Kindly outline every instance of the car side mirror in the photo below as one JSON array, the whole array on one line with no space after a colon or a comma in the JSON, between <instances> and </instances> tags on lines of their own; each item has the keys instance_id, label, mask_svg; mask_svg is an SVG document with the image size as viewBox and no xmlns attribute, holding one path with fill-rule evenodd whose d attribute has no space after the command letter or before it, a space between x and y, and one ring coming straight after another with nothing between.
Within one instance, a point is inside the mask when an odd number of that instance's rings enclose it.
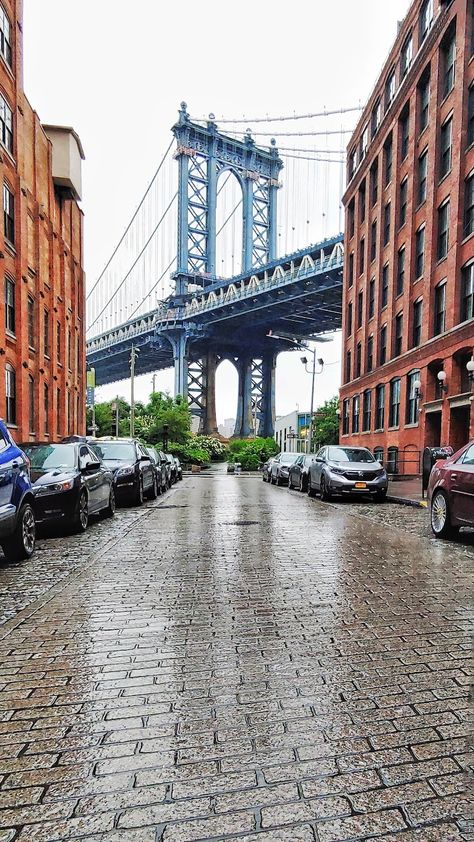
<instances>
[{"instance_id":1,"label":"car side mirror","mask_svg":"<svg viewBox=\"0 0 474 842\"><path fill-rule=\"evenodd\" d=\"M92 473L99 469L100 465L99 463L88 462L88 463L80 468L81 475L82 474L87 474Z\"/></svg>"},{"instance_id":2,"label":"car side mirror","mask_svg":"<svg viewBox=\"0 0 474 842\"><path fill-rule=\"evenodd\" d=\"M316 457L314 461L316 461L318 463L323 463L325 460L321 457Z\"/></svg>"},{"instance_id":3,"label":"car side mirror","mask_svg":"<svg viewBox=\"0 0 474 842\"><path fill-rule=\"evenodd\" d=\"M150 462L151 460L149 456L143 455L140 458L140 462Z\"/></svg>"}]
</instances>

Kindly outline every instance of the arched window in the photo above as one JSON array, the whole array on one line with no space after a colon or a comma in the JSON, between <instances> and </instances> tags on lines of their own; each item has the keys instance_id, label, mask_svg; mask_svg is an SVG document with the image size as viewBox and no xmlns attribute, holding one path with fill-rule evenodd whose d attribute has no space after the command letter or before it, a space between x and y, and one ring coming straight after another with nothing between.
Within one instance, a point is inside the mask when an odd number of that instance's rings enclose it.
<instances>
[{"instance_id":1,"label":"arched window","mask_svg":"<svg viewBox=\"0 0 474 842\"><path fill-rule=\"evenodd\" d=\"M7 424L16 425L16 374L12 365L7 362L5 370L5 383L6 405L6 418Z\"/></svg>"},{"instance_id":2,"label":"arched window","mask_svg":"<svg viewBox=\"0 0 474 842\"><path fill-rule=\"evenodd\" d=\"M4 59L10 68L12 65L12 57L11 34L11 28L10 21L2 5L0 5L0 51Z\"/></svg>"},{"instance_id":3,"label":"arched window","mask_svg":"<svg viewBox=\"0 0 474 842\"><path fill-rule=\"evenodd\" d=\"M383 464L383 458L384 452L382 447L376 447L373 452L374 458L382 464Z\"/></svg>"}]
</instances>

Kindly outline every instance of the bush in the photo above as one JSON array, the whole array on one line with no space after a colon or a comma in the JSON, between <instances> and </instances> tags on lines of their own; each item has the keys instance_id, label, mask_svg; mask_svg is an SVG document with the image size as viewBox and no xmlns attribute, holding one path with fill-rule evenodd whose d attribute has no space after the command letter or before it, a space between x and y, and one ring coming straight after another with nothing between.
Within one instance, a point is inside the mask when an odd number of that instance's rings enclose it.
<instances>
[{"instance_id":1,"label":"bush","mask_svg":"<svg viewBox=\"0 0 474 842\"><path fill-rule=\"evenodd\" d=\"M273 438L257 438L251 440L247 439L233 440L229 446L229 462L240 462L243 470L258 470L259 466L269 458L279 452L279 447Z\"/></svg>"},{"instance_id":2,"label":"bush","mask_svg":"<svg viewBox=\"0 0 474 842\"><path fill-rule=\"evenodd\" d=\"M170 453L179 458L181 462L199 465L207 465L211 462L211 457L208 450L195 444L191 437L185 444L174 442L169 443L168 449Z\"/></svg>"},{"instance_id":3,"label":"bush","mask_svg":"<svg viewBox=\"0 0 474 842\"><path fill-rule=\"evenodd\" d=\"M224 461L227 456L227 448L222 442L217 439L210 436L196 435L192 439L194 445L207 451L213 461Z\"/></svg>"}]
</instances>

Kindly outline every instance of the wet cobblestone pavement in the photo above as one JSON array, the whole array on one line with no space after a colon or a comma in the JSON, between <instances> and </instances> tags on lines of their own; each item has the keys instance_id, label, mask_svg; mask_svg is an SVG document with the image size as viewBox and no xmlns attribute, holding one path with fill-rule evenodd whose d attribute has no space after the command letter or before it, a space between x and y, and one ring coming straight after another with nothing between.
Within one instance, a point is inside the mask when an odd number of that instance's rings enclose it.
<instances>
[{"instance_id":1,"label":"wet cobblestone pavement","mask_svg":"<svg viewBox=\"0 0 474 842\"><path fill-rule=\"evenodd\" d=\"M0 566L0 607L5 617L0 632L0 842L51 842L80 839L84 842L191 842L205 839L232 842L331 842L374 838L390 842L446 842L470 838L465 776L470 762L468 693L471 647L473 546L433 542L413 529L397 528L391 506L377 507L381 514L367 514L362 503L326 505L249 477L188 478L161 500L142 509L119 511L114 523L97 522L85 536L42 541L41 551L24 566Z\"/></svg>"}]
</instances>

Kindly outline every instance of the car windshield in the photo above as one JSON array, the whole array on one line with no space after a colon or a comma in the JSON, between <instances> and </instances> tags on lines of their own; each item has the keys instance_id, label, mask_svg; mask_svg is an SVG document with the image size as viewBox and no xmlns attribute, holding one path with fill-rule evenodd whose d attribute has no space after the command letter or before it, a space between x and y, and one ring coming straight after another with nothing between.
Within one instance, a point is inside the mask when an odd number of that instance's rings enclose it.
<instances>
[{"instance_id":1,"label":"car windshield","mask_svg":"<svg viewBox=\"0 0 474 842\"><path fill-rule=\"evenodd\" d=\"M22 448L30 461L30 465L32 469L48 471L54 469L73 469L76 465L76 447L72 444L63 444L26 445Z\"/></svg>"},{"instance_id":2,"label":"car windshield","mask_svg":"<svg viewBox=\"0 0 474 842\"><path fill-rule=\"evenodd\" d=\"M364 448L352 448L328 447L328 460L336 462L372 463L376 461L370 451Z\"/></svg>"},{"instance_id":3,"label":"car windshield","mask_svg":"<svg viewBox=\"0 0 474 842\"><path fill-rule=\"evenodd\" d=\"M127 462L134 462L136 458L134 444L111 441L109 442L96 442L90 445L94 452L103 460L113 460Z\"/></svg>"},{"instance_id":4,"label":"car windshield","mask_svg":"<svg viewBox=\"0 0 474 842\"><path fill-rule=\"evenodd\" d=\"M297 454L287 453L283 453L280 458L280 462L283 464L293 464L297 457Z\"/></svg>"}]
</instances>

